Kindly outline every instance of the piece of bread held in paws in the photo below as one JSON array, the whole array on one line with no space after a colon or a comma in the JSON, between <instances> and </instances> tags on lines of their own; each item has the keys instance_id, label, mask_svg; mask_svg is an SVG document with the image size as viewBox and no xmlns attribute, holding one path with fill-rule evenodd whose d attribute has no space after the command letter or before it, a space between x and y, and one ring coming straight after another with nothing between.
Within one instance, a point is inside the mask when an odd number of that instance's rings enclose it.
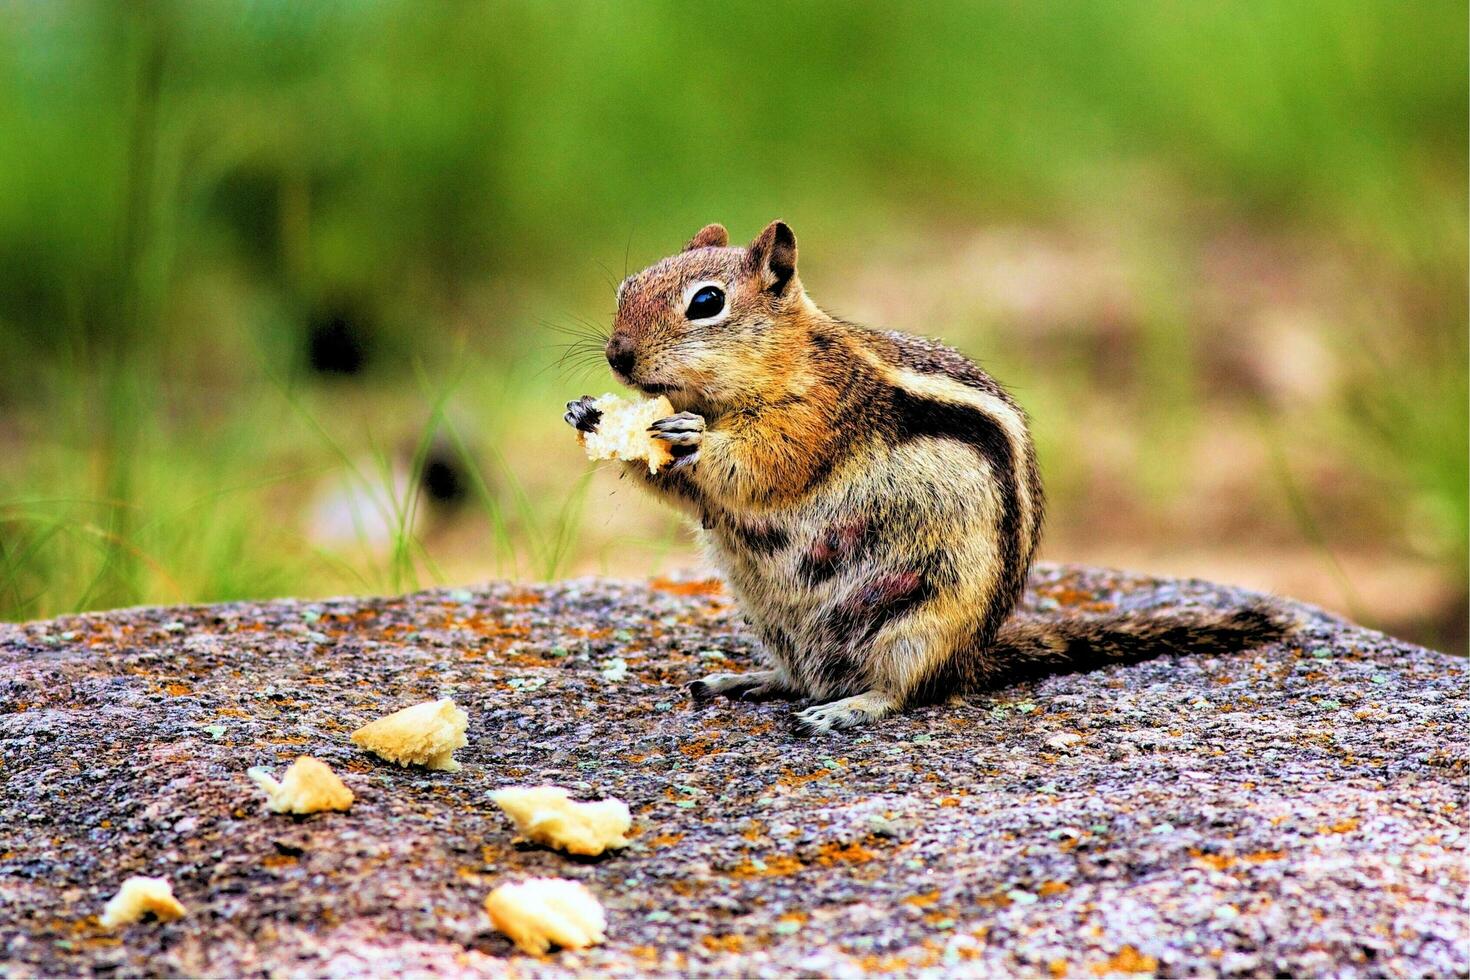
<instances>
[{"instance_id":1,"label":"piece of bread held in paws","mask_svg":"<svg viewBox=\"0 0 1470 980\"><path fill-rule=\"evenodd\" d=\"M649 473L657 473L671 460L672 456L668 443L650 437L649 428L655 421L673 416L674 408L665 396L631 401L611 393L591 401L591 408L600 414L595 430L578 432L579 441L590 460L615 459L629 461L646 460Z\"/></svg>"}]
</instances>

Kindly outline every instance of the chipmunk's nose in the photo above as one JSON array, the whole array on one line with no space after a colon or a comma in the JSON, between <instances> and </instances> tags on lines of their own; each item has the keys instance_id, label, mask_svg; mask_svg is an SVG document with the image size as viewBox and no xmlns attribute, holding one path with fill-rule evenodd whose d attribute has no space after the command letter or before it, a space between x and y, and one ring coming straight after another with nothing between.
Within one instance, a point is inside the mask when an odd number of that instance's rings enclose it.
<instances>
[{"instance_id":1,"label":"chipmunk's nose","mask_svg":"<svg viewBox=\"0 0 1470 980\"><path fill-rule=\"evenodd\" d=\"M607 344L605 351L606 357L613 370L625 377L631 377L636 361L636 354L632 340L625 334L614 334Z\"/></svg>"}]
</instances>

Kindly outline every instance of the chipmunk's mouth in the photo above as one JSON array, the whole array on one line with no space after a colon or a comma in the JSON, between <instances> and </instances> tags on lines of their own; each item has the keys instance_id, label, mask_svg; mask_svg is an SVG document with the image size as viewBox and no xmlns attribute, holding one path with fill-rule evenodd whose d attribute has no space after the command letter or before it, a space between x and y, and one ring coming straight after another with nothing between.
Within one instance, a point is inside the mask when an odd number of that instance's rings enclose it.
<instances>
[{"instance_id":1,"label":"chipmunk's mouth","mask_svg":"<svg viewBox=\"0 0 1470 980\"><path fill-rule=\"evenodd\" d=\"M616 381L623 386L633 389L647 396L668 395L680 391L682 386L655 382L641 382L614 368L612 372Z\"/></svg>"},{"instance_id":2,"label":"chipmunk's mouth","mask_svg":"<svg viewBox=\"0 0 1470 980\"><path fill-rule=\"evenodd\" d=\"M652 381L640 381L614 368L612 372L615 378L621 385L635 390L648 397L666 396L678 411L696 411L706 415L710 415L710 407L700 391L685 385Z\"/></svg>"},{"instance_id":3,"label":"chipmunk's mouth","mask_svg":"<svg viewBox=\"0 0 1470 980\"><path fill-rule=\"evenodd\" d=\"M638 380L614 367L612 371L615 378L620 384L638 391L647 396L669 395L683 390L683 386L674 384Z\"/></svg>"},{"instance_id":4,"label":"chipmunk's mouth","mask_svg":"<svg viewBox=\"0 0 1470 980\"><path fill-rule=\"evenodd\" d=\"M666 396L676 411L684 412L689 411L696 412L711 420L714 414L713 408L708 404L699 391L678 384L650 383L632 383L632 387L649 397Z\"/></svg>"}]
</instances>

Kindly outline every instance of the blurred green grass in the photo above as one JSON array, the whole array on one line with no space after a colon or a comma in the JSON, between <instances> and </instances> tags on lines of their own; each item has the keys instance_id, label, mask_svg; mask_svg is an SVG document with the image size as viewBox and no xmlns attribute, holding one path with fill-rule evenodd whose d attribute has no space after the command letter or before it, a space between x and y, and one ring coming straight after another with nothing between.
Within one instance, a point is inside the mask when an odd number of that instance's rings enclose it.
<instances>
[{"instance_id":1,"label":"blurred green grass","mask_svg":"<svg viewBox=\"0 0 1470 980\"><path fill-rule=\"evenodd\" d=\"M1083 541L1094 524L1121 540L1170 538L1204 549L1240 530L1194 534L1178 522L1198 491L1190 455L1237 413L1277 459L1237 520L1334 558L1338 548L1403 553L1429 562L1464 596L1467 535L1466 334L1466 4L1449 2L1116 2L1105 3L764 4L40 3L0 7L0 609L15 619L129 603L402 588L460 573L553 577L570 569L651 567L674 549L675 533L651 524L610 537L588 524L586 468L554 438L561 400L608 383L555 370L555 324L607 322L613 280L675 247L710 219L747 234L780 215L802 235L804 275L820 302L886 310L870 283L889 276L899 312L883 325L944 335L983 357L1034 411L1061 541ZM1113 242L1134 298L1120 328L1117 310L1082 308L1045 336L957 302L910 320L915 298L966 294L974 267L945 264L953 246L995 227L1049 240ZM1332 379L1307 400L1220 375L1258 336L1231 333L1228 296L1202 316L1197 279L1236 237L1301 275L1270 295L1299 314L1291 283L1306 282ZM339 549L311 541L301 507L327 477L381 489L387 546ZM431 444L445 443L470 475L470 505L451 534L425 530L413 475ZM315 377L303 356L306 325L330 316L348 317L367 342L368 373L352 382ZM1123 517L1097 521L1099 472L1082 462L1107 421L1134 434L1135 456L1109 476ZM1464 598L1417 635L1451 646ZM1221 287L1247 290L1282 273L1269 257Z\"/></svg>"}]
</instances>

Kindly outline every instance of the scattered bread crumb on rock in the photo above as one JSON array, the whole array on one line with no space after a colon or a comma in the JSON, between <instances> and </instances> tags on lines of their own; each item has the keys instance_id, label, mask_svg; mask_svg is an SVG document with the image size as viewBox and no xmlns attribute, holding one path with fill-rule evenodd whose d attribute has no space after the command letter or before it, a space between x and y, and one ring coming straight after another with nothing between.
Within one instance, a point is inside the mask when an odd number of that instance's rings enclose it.
<instances>
[{"instance_id":1,"label":"scattered bread crumb on rock","mask_svg":"<svg viewBox=\"0 0 1470 980\"><path fill-rule=\"evenodd\" d=\"M534 955L544 955L552 943L567 949L582 949L603 942L606 925L605 913L598 899L581 883L564 879L541 878L499 886L487 896L484 905L494 927L513 941L522 951Z\"/></svg>"},{"instance_id":2,"label":"scattered bread crumb on rock","mask_svg":"<svg viewBox=\"0 0 1470 980\"><path fill-rule=\"evenodd\" d=\"M513 819L520 834L533 842L574 854L588 856L601 855L605 850L624 847L628 843L625 836L631 825L631 816L626 803L614 798L591 802L571 801L569 791L560 787L547 785L534 787L512 787L490 793L491 800Z\"/></svg>"},{"instance_id":3,"label":"scattered bread crumb on rock","mask_svg":"<svg viewBox=\"0 0 1470 980\"><path fill-rule=\"evenodd\" d=\"M138 921L146 914L151 913L160 921L170 921L183 917L187 912L173 895L170 883L163 877L134 876L127 879L105 907L99 923L106 929L115 929Z\"/></svg>"},{"instance_id":4,"label":"scattered bread crumb on rock","mask_svg":"<svg viewBox=\"0 0 1470 980\"><path fill-rule=\"evenodd\" d=\"M252 767L246 775L268 795L268 809L276 813L306 814L334 810L348 810L354 801L354 794L326 764L309 756L301 755L285 772L281 781L277 781L265 766Z\"/></svg>"},{"instance_id":5,"label":"scattered bread crumb on rock","mask_svg":"<svg viewBox=\"0 0 1470 980\"><path fill-rule=\"evenodd\" d=\"M646 460L651 473L655 473L673 457L666 443L650 437L648 430L652 423L675 414L667 396L631 401L612 394L605 394L591 404L602 415L594 432L578 433L588 459Z\"/></svg>"},{"instance_id":6,"label":"scattered bread crumb on rock","mask_svg":"<svg viewBox=\"0 0 1470 980\"><path fill-rule=\"evenodd\" d=\"M399 766L421 765L430 769L453 772L460 770L460 764L452 758L453 751L469 744L466 735L468 715L448 698L422 703L395 712L354 731L351 736L353 743Z\"/></svg>"}]
</instances>

